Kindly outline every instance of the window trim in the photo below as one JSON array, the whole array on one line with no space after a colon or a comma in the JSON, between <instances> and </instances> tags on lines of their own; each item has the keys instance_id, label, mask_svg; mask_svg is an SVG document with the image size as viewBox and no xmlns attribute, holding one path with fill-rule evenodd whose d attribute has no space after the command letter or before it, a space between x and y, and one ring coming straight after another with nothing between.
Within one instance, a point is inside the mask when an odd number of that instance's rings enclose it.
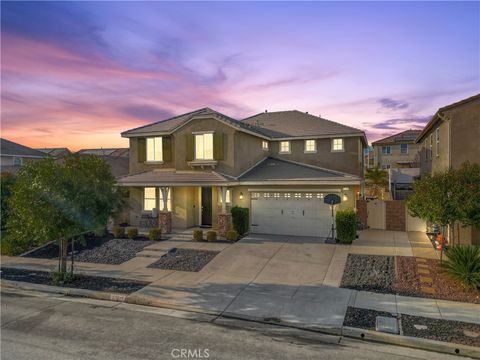
<instances>
[{"instance_id":1,"label":"window trim","mask_svg":"<svg viewBox=\"0 0 480 360\"><path fill-rule=\"evenodd\" d=\"M289 140L284 140L279 142L279 154L291 154L291 141ZM288 143L288 150L286 151L282 151L282 143Z\"/></svg>"},{"instance_id":2,"label":"window trim","mask_svg":"<svg viewBox=\"0 0 480 360\"><path fill-rule=\"evenodd\" d=\"M200 131L198 132L194 132L192 133L194 138L194 161L214 161L214 136L213 138L214 131ZM212 142L211 146L212 150L212 157L210 158L204 158L206 157L199 158L197 155L197 136L202 136L203 138L203 156L205 156L205 137L203 137L207 134L211 134L212 136Z\"/></svg>"},{"instance_id":3,"label":"window trim","mask_svg":"<svg viewBox=\"0 0 480 360\"><path fill-rule=\"evenodd\" d=\"M304 142L304 153L317 153L317 143L316 139L305 139ZM307 147L307 142L310 142L308 141L313 141L313 150L308 150Z\"/></svg>"},{"instance_id":4,"label":"window trim","mask_svg":"<svg viewBox=\"0 0 480 360\"><path fill-rule=\"evenodd\" d=\"M145 141L145 162L150 164L155 163L159 164L163 163L163 137L161 136L154 136L150 137L147 137ZM149 140L153 140L153 143L154 147L153 151L154 157L156 154L155 143L155 139L158 139L156 138L160 139L160 160L154 159L156 160L149 160L148 157L149 152L148 149Z\"/></svg>"},{"instance_id":5,"label":"window trim","mask_svg":"<svg viewBox=\"0 0 480 360\"><path fill-rule=\"evenodd\" d=\"M262 140L262 150L264 151L268 151L269 149L269 142L265 140Z\"/></svg>"},{"instance_id":6,"label":"window trim","mask_svg":"<svg viewBox=\"0 0 480 360\"><path fill-rule=\"evenodd\" d=\"M409 152L409 148L408 144L400 144L400 154L408 154ZM406 146L406 152L403 152L402 150L402 146Z\"/></svg>"},{"instance_id":7,"label":"window trim","mask_svg":"<svg viewBox=\"0 0 480 360\"><path fill-rule=\"evenodd\" d=\"M331 152L344 152L345 150L345 145L344 138L332 138L331 141ZM340 148L342 149L334 149L335 145L335 140L341 140L342 147Z\"/></svg>"}]
</instances>

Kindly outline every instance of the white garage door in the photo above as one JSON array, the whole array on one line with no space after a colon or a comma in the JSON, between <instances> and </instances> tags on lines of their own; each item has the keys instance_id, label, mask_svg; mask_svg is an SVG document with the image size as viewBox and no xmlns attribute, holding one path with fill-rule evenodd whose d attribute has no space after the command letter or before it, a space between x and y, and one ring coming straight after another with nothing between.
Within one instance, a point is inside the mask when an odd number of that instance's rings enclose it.
<instances>
[{"instance_id":1,"label":"white garage door","mask_svg":"<svg viewBox=\"0 0 480 360\"><path fill-rule=\"evenodd\" d=\"M323 194L319 193L293 192L288 193L278 192L253 192L251 197L252 221L252 233L287 235L328 237L331 227L332 222L330 206L323 203Z\"/></svg>"}]
</instances>

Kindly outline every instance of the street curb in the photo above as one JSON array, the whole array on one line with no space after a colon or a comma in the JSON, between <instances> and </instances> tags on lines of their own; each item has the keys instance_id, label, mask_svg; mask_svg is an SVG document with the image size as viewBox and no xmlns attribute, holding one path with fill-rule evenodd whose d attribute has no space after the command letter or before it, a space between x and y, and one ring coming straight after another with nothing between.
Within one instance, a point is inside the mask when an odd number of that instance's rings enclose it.
<instances>
[{"instance_id":1,"label":"street curb","mask_svg":"<svg viewBox=\"0 0 480 360\"><path fill-rule=\"evenodd\" d=\"M160 301L156 298L145 296L140 296L134 293L130 294L122 294L96 291L92 290L68 288L39 284L28 283L2 279L0 281L1 287L12 289L19 289L29 291L36 291L54 294L61 294L66 296L90 298L98 300L105 300L131 304L186 311L195 313L213 315L227 319L248 321L262 324L275 325L287 328L292 328L320 333L389 344L467 357L471 357L480 359L480 348L460 344L456 344L426 339L384 333L358 328L348 327L308 325L302 326L283 321L267 321L263 318L256 317L245 315L240 316L233 313L214 311L208 311L204 309L188 306L176 306Z\"/></svg>"},{"instance_id":2,"label":"street curb","mask_svg":"<svg viewBox=\"0 0 480 360\"><path fill-rule=\"evenodd\" d=\"M480 358L480 348L466 345L450 343L435 340L383 333L371 330L343 326L342 333L343 336L357 339L366 340L413 348L426 350L450 354L467 357Z\"/></svg>"}]
</instances>

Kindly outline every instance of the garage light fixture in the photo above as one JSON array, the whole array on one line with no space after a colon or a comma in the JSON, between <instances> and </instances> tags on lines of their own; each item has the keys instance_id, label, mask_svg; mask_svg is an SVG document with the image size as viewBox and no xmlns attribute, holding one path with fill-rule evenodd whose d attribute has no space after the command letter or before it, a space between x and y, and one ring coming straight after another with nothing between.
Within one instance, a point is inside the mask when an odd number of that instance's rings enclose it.
<instances>
[{"instance_id":1,"label":"garage light fixture","mask_svg":"<svg viewBox=\"0 0 480 360\"><path fill-rule=\"evenodd\" d=\"M243 192L240 192L239 199L242 200L243 200Z\"/></svg>"},{"instance_id":2,"label":"garage light fixture","mask_svg":"<svg viewBox=\"0 0 480 360\"><path fill-rule=\"evenodd\" d=\"M347 195L345 194L343 194L343 201L347 201L348 199Z\"/></svg>"}]
</instances>

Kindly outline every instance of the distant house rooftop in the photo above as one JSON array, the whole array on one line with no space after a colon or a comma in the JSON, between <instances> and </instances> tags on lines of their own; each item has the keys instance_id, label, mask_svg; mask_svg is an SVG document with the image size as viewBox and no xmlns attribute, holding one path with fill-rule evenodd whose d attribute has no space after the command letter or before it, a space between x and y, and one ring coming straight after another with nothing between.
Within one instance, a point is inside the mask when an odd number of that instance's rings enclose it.
<instances>
[{"instance_id":1,"label":"distant house rooftop","mask_svg":"<svg viewBox=\"0 0 480 360\"><path fill-rule=\"evenodd\" d=\"M391 145L405 143L414 143L416 138L420 134L422 130L414 130L410 129L390 136L376 141L372 143L372 146L385 145Z\"/></svg>"},{"instance_id":2,"label":"distant house rooftop","mask_svg":"<svg viewBox=\"0 0 480 360\"><path fill-rule=\"evenodd\" d=\"M40 151L44 153L53 157L63 157L71 153L71 151L67 148L37 148L36 150Z\"/></svg>"},{"instance_id":3,"label":"distant house rooftop","mask_svg":"<svg viewBox=\"0 0 480 360\"><path fill-rule=\"evenodd\" d=\"M100 148L96 149L82 149L78 151L78 154L83 155L92 155L102 156L123 157L128 157L129 155L129 149L127 148Z\"/></svg>"},{"instance_id":4,"label":"distant house rooftop","mask_svg":"<svg viewBox=\"0 0 480 360\"><path fill-rule=\"evenodd\" d=\"M1 155L4 156L28 157L33 158L42 158L46 156L45 153L17 143L11 141L0 137L0 147Z\"/></svg>"}]
</instances>

